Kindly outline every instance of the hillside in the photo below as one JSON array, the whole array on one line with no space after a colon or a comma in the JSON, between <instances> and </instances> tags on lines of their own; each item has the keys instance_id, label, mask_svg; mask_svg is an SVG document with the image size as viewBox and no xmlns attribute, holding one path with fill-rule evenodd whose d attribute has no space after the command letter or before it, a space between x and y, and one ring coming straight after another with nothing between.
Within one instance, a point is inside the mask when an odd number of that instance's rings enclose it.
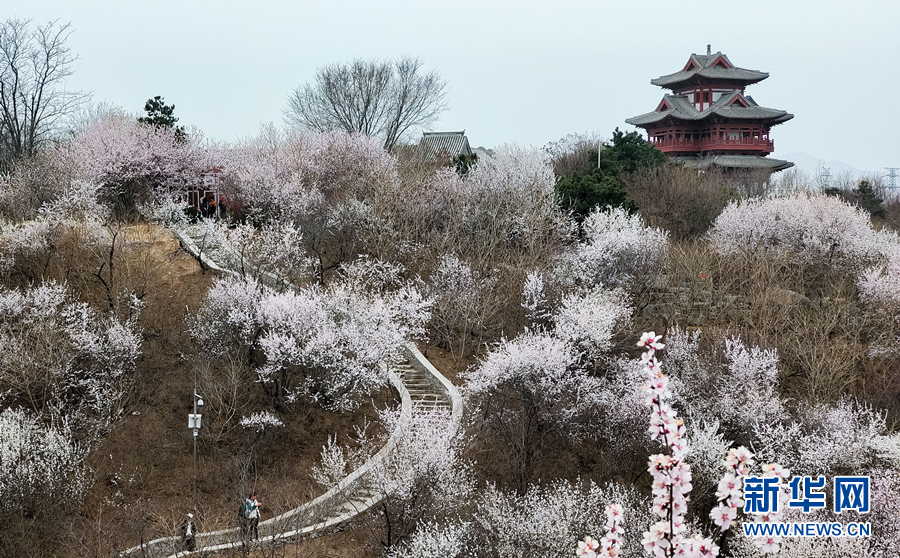
<instances>
[{"instance_id":1,"label":"hillside","mask_svg":"<svg viewBox=\"0 0 900 558\"><path fill-rule=\"evenodd\" d=\"M2 279L0 298L0 412L3 521L9 526L0 546L6 555L105 556L160 537L176 537L188 512L202 534L236 526L238 503L255 490L260 497L263 522L336 487L393 440L390 455L337 508L348 512L369 498L378 504L307 540L236 547L267 555L477 556L570 554L586 534L622 549L623 557L671 544L699 556L756 557L777 543L743 535L740 526L759 523L750 509L738 511L736 492L719 487L756 475L807 477L867 476L871 483L870 537L787 539L776 544L793 556L888 555L896 550L900 511L893 497L900 482L898 340L900 240L894 228L898 205L881 200L868 210L852 204L852 191L825 196L812 185L747 182L691 172L654 155L645 166L624 159L597 173L585 144L553 154L507 145L460 172L409 153L390 154L374 139L340 132L256 138L226 149L177 139L113 115L81 135L20 163L0 184ZM409 372L411 340L460 389L463 408L459 430L423 375ZM211 158L221 164L220 206L206 219L184 204L183 190ZM589 206L572 213L557 194L562 158L572 164L568 195L581 196L584 188L616 188L631 208ZM95 148L94 138L142 146L152 135L160 148L149 163L141 149L119 160ZM193 491L193 440L185 418L193 410L193 390L205 401ZM195 249L233 271L217 275L179 247L172 230L188 235ZM823 509L810 522L856 522L859 509ZM407 415L391 373L408 380ZM610 533L604 511L608 504L618 523ZM799 522L796 509L775 518Z\"/></svg>"}]
</instances>

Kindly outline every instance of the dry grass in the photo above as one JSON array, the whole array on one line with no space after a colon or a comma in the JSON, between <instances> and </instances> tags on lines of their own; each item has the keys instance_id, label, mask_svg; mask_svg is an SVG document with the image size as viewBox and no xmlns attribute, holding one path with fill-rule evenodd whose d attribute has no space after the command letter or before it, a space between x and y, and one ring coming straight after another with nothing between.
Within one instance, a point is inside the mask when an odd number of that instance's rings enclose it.
<instances>
[{"instance_id":1,"label":"dry grass","mask_svg":"<svg viewBox=\"0 0 900 558\"><path fill-rule=\"evenodd\" d=\"M783 260L766 260L752 256L725 257L716 253L703 242L673 244L667 273L657 285L656 300L645 311L644 319L661 318L665 323L714 329L721 333L739 335L749 342L768 348L778 348L781 365L781 387L785 394L799 399L830 400L849 393L871 400L874 385L897 394L893 371L897 363L869 358L868 353L870 338L886 325L885 321L862 307L856 297L852 274L809 268ZM884 404L887 399L878 396L876 403Z\"/></svg>"}]
</instances>

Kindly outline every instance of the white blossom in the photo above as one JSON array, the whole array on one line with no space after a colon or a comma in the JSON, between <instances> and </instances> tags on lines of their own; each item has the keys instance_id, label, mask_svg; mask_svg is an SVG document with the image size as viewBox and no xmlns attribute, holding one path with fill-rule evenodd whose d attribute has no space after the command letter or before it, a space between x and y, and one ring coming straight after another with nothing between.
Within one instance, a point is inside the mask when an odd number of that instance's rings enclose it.
<instances>
[{"instance_id":1,"label":"white blossom","mask_svg":"<svg viewBox=\"0 0 900 558\"><path fill-rule=\"evenodd\" d=\"M409 539L399 546L393 547L387 552L388 558L460 558L471 556L469 543L467 536L469 529L468 524L455 522L444 525L440 525L433 521L423 521L416 529Z\"/></svg>"},{"instance_id":2,"label":"white blossom","mask_svg":"<svg viewBox=\"0 0 900 558\"><path fill-rule=\"evenodd\" d=\"M896 234L872 230L869 214L832 196L799 194L784 198L753 199L730 203L716 220L709 234L713 247L722 254L733 255L744 253L757 254L769 258L787 257L794 261L808 265L819 264L834 268L855 270L878 261L883 255L897 249L898 241Z\"/></svg>"},{"instance_id":3,"label":"white blossom","mask_svg":"<svg viewBox=\"0 0 900 558\"><path fill-rule=\"evenodd\" d=\"M586 533L602 533L607 531L607 519L601 512L608 503L617 502L622 508L623 556L642 557L640 541L642 530L654 520L649 511L651 502L634 487L620 484L599 485L593 482L587 483L556 480L542 487L531 486L521 495L500 490L491 484L481 492L473 525L487 534L485 540L490 541L492 554L500 556L525 556L553 558L571 554L572 541L583 539Z\"/></svg>"},{"instance_id":4,"label":"white blossom","mask_svg":"<svg viewBox=\"0 0 900 558\"><path fill-rule=\"evenodd\" d=\"M319 461L311 468L311 475L314 481L325 487L330 487L335 485L347 475L347 461L344 454L344 448L337 443L337 435L329 436L326 443L322 448Z\"/></svg>"},{"instance_id":5,"label":"white blossom","mask_svg":"<svg viewBox=\"0 0 900 558\"><path fill-rule=\"evenodd\" d=\"M47 413L56 419L71 422L83 440L94 441L118 414L121 401L140 350L141 339L136 324L138 313L136 309L129 321L123 323L111 316L99 315L85 303L75 301L64 286L54 282L46 282L41 285L20 291L0 289L0 401L6 404L17 403L38 413Z\"/></svg>"},{"instance_id":6,"label":"white blossom","mask_svg":"<svg viewBox=\"0 0 900 558\"><path fill-rule=\"evenodd\" d=\"M900 315L900 247L898 250L888 255L884 264L872 267L863 271L860 275L857 282L860 293L860 297L865 303L885 305L894 315Z\"/></svg>"},{"instance_id":7,"label":"white blossom","mask_svg":"<svg viewBox=\"0 0 900 558\"><path fill-rule=\"evenodd\" d=\"M191 327L191 333L209 355L217 357L227 354L253 354L260 357L261 364L254 369L258 381L262 383L272 398L281 401L292 401L303 394L329 409L346 410L357 407L362 397L387 381L379 363L394 361L407 341L423 336L431 302L423 297L411 282L392 279L376 279L370 271L377 268L386 273L395 273L389 266L374 267L361 265L348 267L344 278L325 287L315 286L280 292L264 292L254 280L222 279L215 281Z\"/></svg>"},{"instance_id":8,"label":"white blossom","mask_svg":"<svg viewBox=\"0 0 900 558\"><path fill-rule=\"evenodd\" d=\"M558 311L554 316L555 326L555 335L571 343L586 354L599 355L609 350L611 346L611 340L616 327L626 320L631 315L631 308L627 303L628 297L620 290L609 292L596 287L584 294L574 294L564 297Z\"/></svg>"},{"instance_id":9,"label":"white blossom","mask_svg":"<svg viewBox=\"0 0 900 558\"><path fill-rule=\"evenodd\" d=\"M725 339L721 346L706 354L700 347L700 331L688 332L679 328L674 328L669 332L667 346L667 366L671 373L671 387L677 401L686 406L690 414L720 421L748 432L758 423L773 424L785 418L786 414L783 402L778 392L779 379L777 354L775 350L765 350L758 347L748 347L738 338Z\"/></svg>"},{"instance_id":10,"label":"white blossom","mask_svg":"<svg viewBox=\"0 0 900 558\"><path fill-rule=\"evenodd\" d=\"M858 470L874 462L885 426L885 416L871 408L855 402L847 397L834 403L823 403L799 409L794 420L772 423L760 423L756 429L756 436L759 441L757 451L765 459L781 463L800 475L830 474L842 470Z\"/></svg>"},{"instance_id":11,"label":"white blossom","mask_svg":"<svg viewBox=\"0 0 900 558\"><path fill-rule=\"evenodd\" d=\"M74 443L65 432L44 426L34 417L22 411L7 408L0 413L0 508L3 512L32 513L49 503L62 506L78 506L89 484L87 473L83 463L85 451Z\"/></svg>"},{"instance_id":12,"label":"white blossom","mask_svg":"<svg viewBox=\"0 0 900 558\"><path fill-rule=\"evenodd\" d=\"M667 254L667 232L660 229L645 227L639 215L631 215L621 208L594 209L582 223L585 239L574 250L561 257L555 267L554 273L563 285L588 289L600 285L608 287L629 287L637 282L647 280L660 266Z\"/></svg>"},{"instance_id":13,"label":"white blossom","mask_svg":"<svg viewBox=\"0 0 900 558\"><path fill-rule=\"evenodd\" d=\"M255 430L257 433L274 428L284 426L283 422L272 413L269 411L261 411L241 418L240 423L239 423L242 427Z\"/></svg>"},{"instance_id":14,"label":"white blossom","mask_svg":"<svg viewBox=\"0 0 900 558\"><path fill-rule=\"evenodd\" d=\"M542 274L532 271L527 274L523 287L522 300L523 298L522 306L526 311L526 317L533 326L541 323L546 319L550 317L547 307L548 304L544 290L544 282Z\"/></svg>"}]
</instances>

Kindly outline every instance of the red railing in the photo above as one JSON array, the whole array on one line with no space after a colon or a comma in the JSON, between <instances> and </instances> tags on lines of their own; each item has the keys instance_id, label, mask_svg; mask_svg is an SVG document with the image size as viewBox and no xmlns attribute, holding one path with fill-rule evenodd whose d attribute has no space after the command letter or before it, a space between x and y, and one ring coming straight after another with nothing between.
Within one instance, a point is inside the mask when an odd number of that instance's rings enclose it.
<instances>
[{"instance_id":1,"label":"red railing","mask_svg":"<svg viewBox=\"0 0 900 558\"><path fill-rule=\"evenodd\" d=\"M692 139L651 139L649 143L665 152L679 152L729 150L738 151L751 149L770 153L774 151L774 141L764 138L745 138L714 138Z\"/></svg>"}]
</instances>

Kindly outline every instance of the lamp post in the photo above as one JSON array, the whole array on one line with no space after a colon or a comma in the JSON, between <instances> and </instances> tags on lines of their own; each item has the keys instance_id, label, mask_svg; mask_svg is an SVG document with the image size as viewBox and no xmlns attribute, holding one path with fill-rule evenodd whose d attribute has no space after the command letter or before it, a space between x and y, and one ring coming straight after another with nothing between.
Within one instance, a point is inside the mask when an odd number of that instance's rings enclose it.
<instances>
[{"instance_id":1,"label":"lamp post","mask_svg":"<svg viewBox=\"0 0 900 558\"><path fill-rule=\"evenodd\" d=\"M196 502L197 461L197 438L199 429L201 426L201 421L202 415L198 413L198 408L203 407L203 401L201 396L194 390L193 395L194 402L193 413L189 413L188 418L188 428L193 431L194 466L193 483L193 497Z\"/></svg>"}]
</instances>

